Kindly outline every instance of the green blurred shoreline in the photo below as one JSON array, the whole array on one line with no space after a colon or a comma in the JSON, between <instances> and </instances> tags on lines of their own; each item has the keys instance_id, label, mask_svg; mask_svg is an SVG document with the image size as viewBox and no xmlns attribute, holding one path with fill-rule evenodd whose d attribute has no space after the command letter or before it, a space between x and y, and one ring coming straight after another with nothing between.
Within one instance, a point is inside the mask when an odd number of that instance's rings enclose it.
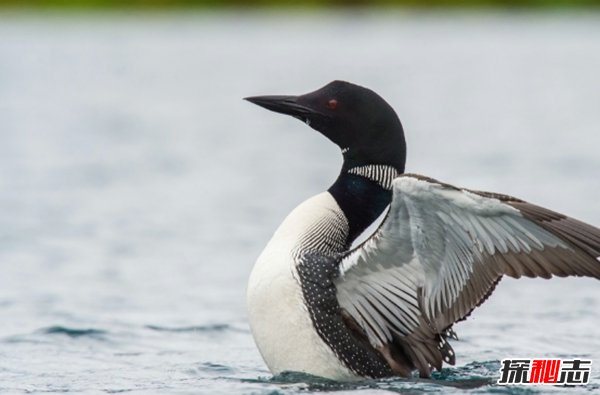
<instances>
[{"instance_id":1,"label":"green blurred shoreline","mask_svg":"<svg viewBox=\"0 0 600 395\"><path fill-rule=\"evenodd\" d=\"M139 10L155 11L186 9L240 9L271 8L275 9L298 8L320 9L325 8L360 8L364 7L389 8L431 9L441 8L448 9L559 9L600 8L600 0L459 0L354 0L350 1L330 0L323 1L307 0L208 0L152 0L148 1L134 0L123 1L107 0L0 0L0 9L25 10L50 10L55 9L62 10L76 9L92 10L96 9Z\"/></svg>"}]
</instances>

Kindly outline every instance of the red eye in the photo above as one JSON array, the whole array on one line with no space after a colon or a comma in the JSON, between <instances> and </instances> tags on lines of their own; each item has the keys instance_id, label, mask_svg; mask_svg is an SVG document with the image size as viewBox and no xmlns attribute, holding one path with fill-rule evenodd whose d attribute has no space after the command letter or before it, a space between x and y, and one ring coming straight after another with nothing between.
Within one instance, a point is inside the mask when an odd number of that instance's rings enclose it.
<instances>
[{"instance_id":1,"label":"red eye","mask_svg":"<svg viewBox=\"0 0 600 395\"><path fill-rule=\"evenodd\" d=\"M333 99L332 99L328 101L327 106L331 109L336 109L338 103L337 100Z\"/></svg>"}]
</instances>

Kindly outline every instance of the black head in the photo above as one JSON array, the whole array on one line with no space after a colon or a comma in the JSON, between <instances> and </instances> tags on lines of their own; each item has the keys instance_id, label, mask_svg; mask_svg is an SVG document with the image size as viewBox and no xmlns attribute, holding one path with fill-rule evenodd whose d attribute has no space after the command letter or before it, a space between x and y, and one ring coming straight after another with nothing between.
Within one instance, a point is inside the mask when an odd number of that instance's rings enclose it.
<instances>
[{"instance_id":1,"label":"black head","mask_svg":"<svg viewBox=\"0 0 600 395\"><path fill-rule=\"evenodd\" d=\"M345 166L350 167L367 164L382 164L394 166L399 172L403 172L406 158L406 147L402 125L397 115L390 105L377 94L369 89L343 81L334 81L315 91L299 96L259 96L246 98L246 100L273 111L289 115L301 120L324 135L339 146L344 154Z\"/></svg>"}]
</instances>

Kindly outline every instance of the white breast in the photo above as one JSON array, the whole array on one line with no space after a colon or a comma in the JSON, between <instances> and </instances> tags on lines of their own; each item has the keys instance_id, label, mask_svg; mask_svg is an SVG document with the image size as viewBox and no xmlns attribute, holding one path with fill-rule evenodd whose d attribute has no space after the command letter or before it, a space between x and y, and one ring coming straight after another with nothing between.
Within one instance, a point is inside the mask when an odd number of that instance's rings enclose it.
<instances>
[{"instance_id":1,"label":"white breast","mask_svg":"<svg viewBox=\"0 0 600 395\"><path fill-rule=\"evenodd\" d=\"M298 243L315 224L328 219L340 218L341 210L333 198L327 191L304 202L291 212L278 229L258 259L250 277L247 294L248 311L251 329L256 343L269 369L275 374L285 371L303 372L333 379L357 379L355 375L343 365L315 331L305 304L295 267L294 254L302 247Z\"/></svg>"}]
</instances>

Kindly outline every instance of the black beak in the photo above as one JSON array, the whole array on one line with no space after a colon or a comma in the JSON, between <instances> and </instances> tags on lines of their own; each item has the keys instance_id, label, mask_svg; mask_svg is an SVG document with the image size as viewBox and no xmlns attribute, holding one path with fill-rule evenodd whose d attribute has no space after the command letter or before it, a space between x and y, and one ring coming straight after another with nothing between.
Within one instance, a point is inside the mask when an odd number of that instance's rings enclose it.
<instances>
[{"instance_id":1,"label":"black beak","mask_svg":"<svg viewBox=\"0 0 600 395\"><path fill-rule=\"evenodd\" d=\"M272 111L293 116L304 121L306 120L308 116L315 114L315 111L308 107L302 105L298 103L298 96L270 95L272 96L256 96L243 98L250 102Z\"/></svg>"}]
</instances>

